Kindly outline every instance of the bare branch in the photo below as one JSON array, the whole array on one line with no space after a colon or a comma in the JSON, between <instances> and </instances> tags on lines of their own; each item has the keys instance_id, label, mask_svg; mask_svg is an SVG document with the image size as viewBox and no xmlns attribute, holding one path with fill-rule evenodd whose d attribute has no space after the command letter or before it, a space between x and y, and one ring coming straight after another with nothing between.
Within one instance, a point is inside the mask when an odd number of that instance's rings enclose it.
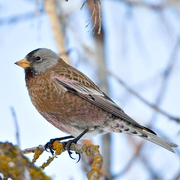
<instances>
[{"instance_id":1,"label":"bare branch","mask_svg":"<svg viewBox=\"0 0 180 180\"><path fill-rule=\"evenodd\" d=\"M64 36L62 31L61 24L58 17L55 4L53 0L44 0L45 5L45 9L49 17L50 22L51 26L54 36L55 41L58 49L58 51L63 60L67 62L66 63L70 64L69 61L68 54L67 56L66 50L64 44Z\"/></svg>"},{"instance_id":2,"label":"bare branch","mask_svg":"<svg viewBox=\"0 0 180 180\"><path fill-rule=\"evenodd\" d=\"M16 134L16 138L18 147L20 148L20 141L19 132L19 128L16 114L14 108L15 107L11 107L11 111L13 119L15 124Z\"/></svg>"},{"instance_id":3,"label":"bare branch","mask_svg":"<svg viewBox=\"0 0 180 180\"><path fill-rule=\"evenodd\" d=\"M171 115L165 111L161 109L157 106L156 105L151 103L144 98L139 94L136 92L131 88L122 80L114 74L111 72L107 70L107 73L113 77L127 90L132 94L135 96L144 103L156 111L167 117L172 120L176 121L176 122L180 123L180 117L176 117Z\"/></svg>"},{"instance_id":4,"label":"bare branch","mask_svg":"<svg viewBox=\"0 0 180 180\"><path fill-rule=\"evenodd\" d=\"M137 145L136 143L136 148L135 152L131 158L120 172L113 176L112 175L112 179L116 179L118 177L122 177L131 167L135 162L137 158L140 153L141 148L141 144Z\"/></svg>"},{"instance_id":5,"label":"bare branch","mask_svg":"<svg viewBox=\"0 0 180 180\"><path fill-rule=\"evenodd\" d=\"M179 172L175 178L172 178L175 180L179 180L180 178L180 174Z\"/></svg>"}]
</instances>

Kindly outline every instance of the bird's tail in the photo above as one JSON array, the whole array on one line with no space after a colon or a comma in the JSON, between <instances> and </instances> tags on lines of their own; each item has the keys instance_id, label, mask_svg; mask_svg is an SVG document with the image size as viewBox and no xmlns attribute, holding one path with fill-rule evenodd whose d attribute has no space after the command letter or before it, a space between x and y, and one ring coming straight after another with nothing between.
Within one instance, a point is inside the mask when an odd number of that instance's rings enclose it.
<instances>
[{"instance_id":1,"label":"bird's tail","mask_svg":"<svg viewBox=\"0 0 180 180\"><path fill-rule=\"evenodd\" d=\"M106 130L108 132L112 132L112 128L113 130L114 132L118 132L127 134L141 137L142 138L158 145L174 153L175 153L173 149L174 148L179 146L166 140L157 136L155 132L154 132L150 129L145 127L138 124L129 123L126 121L122 121L117 120L119 121L109 121L113 124L110 124ZM111 128L109 128L110 126Z\"/></svg>"},{"instance_id":2,"label":"bird's tail","mask_svg":"<svg viewBox=\"0 0 180 180\"><path fill-rule=\"evenodd\" d=\"M153 131L145 127L144 127L140 130L139 130L141 133L142 134L141 137L160 146L174 153L175 153L173 149L173 147L177 147L179 146L166 140L157 136Z\"/></svg>"}]
</instances>

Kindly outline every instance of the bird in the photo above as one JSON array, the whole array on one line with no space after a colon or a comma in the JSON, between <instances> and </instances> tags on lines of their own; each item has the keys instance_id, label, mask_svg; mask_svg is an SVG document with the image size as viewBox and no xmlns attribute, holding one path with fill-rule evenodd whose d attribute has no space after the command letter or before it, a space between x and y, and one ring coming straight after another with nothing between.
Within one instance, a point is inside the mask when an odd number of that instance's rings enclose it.
<instances>
[{"instance_id":1,"label":"bird","mask_svg":"<svg viewBox=\"0 0 180 180\"><path fill-rule=\"evenodd\" d=\"M130 135L137 136L156 144L172 152L176 152L172 149L179 146L158 136L155 132L148 128L141 125L129 116L112 100L102 91L84 74L71 66L61 59L56 53L49 49L45 48L38 48L27 54L24 59L16 62L15 64L25 69L25 79L30 98L32 103L41 115L50 123L60 130L70 134L63 139L75 138L67 142L70 142L69 147L72 142L76 142L80 139L89 139L96 135L109 133L113 132L118 133L124 133ZM59 138L60 140L64 138Z\"/></svg>"}]
</instances>

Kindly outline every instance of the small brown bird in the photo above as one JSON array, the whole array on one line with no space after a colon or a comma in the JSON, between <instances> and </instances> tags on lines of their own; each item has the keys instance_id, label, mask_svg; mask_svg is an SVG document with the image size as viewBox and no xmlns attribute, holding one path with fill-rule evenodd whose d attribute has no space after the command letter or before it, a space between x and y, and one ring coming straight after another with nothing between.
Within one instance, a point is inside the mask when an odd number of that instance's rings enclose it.
<instances>
[{"instance_id":1,"label":"small brown bird","mask_svg":"<svg viewBox=\"0 0 180 180\"><path fill-rule=\"evenodd\" d=\"M43 117L53 125L59 129L71 135L66 138L75 137L75 141L79 140L81 137L85 139L100 134L109 133L111 132L124 133L141 137L158 145L174 153L173 147L177 147L178 146L159 137L151 130L139 124L130 117L114 102L93 83L89 78L79 71L64 62L59 56L49 49L41 48L33 51L26 55L24 59L15 63L25 69L25 77L26 83L32 103Z\"/></svg>"}]
</instances>

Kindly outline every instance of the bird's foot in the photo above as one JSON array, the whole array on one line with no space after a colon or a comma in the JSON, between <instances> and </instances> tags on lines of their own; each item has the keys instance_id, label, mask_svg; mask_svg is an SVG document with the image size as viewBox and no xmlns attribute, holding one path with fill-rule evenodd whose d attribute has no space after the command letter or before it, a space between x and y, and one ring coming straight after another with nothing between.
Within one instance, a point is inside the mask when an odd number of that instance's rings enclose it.
<instances>
[{"instance_id":1,"label":"bird's foot","mask_svg":"<svg viewBox=\"0 0 180 180\"><path fill-rule=\"evenodd\" d=\"M67 149L68 153L70 157L70 158L74 159L76 159L72 157L72 151L70 149L71 144L74 143L76 144L84 134L86 134L89 130L90 129L85 129L81 134L72 140L70 140L66 142L65 141L63 145L64 149ZM77 163L80 161L81 157L82 156L78 153L77 152L75 153L79 155L79 157Z\"/></svg>"},{"instance_id":2,"label":"bird's foot","mask_svg":"<svg viewBox=\"0 0 180 180\"><path fill-rule=\"evenodd\" d=\"M54 155L53 144L56 140L61 141L67 139L69 139L74 138L74 139L64 142L63 143L63 148L66 149L67 149L68 153L70 157L70 158L74 159L76 159L72 157L72 151L70 149L71 144L74 143L76 144L81 137L89 131L88 129L85 129L80 135L75 138L73 137L75 136L69 136L58 138L52 139L47 143L45 145L45 150L48 151L47 149L49 149L52 155ZM75 153L79 155L78 161L76 162L79 162L81 158L81 155L79 153Z\"/></svg>"},{"instance_id":3,"label":"bird's foot","mask_svg":"<svg viewBox=\"0 0 180 180\"><path fill-rule=\"evenodd\" d=\"M44 145L46 146L44 146L46 151L49 152L50 151L51 154L54 155L53 144L55 140L56 139L49 139L51 140ZM48 150L49 148L49 151Z\"/></svg>"},{"instance_id":4,"label":"bird's foot","mask_svg":"<svg viewBox=\"0 0 180 180\"><path fill-rule=\"evenodd\" d=\"M66 148L71 159L75 160L74 156L73 158L72 155L73 154L72 151L70 149L71 144L74 143L76 144L79 139L77 138L72 139L74 140L70 140L66 142L63 142L63 147L65 150ZM80 154L76 152L76 155L77 153L79 157L78 158L77 164L80 160L81 158L81 155Z\"/></svg>"},{"instance_id":5,"label":"bird's foot","mask_svg":"<svg viewBox=\"0 0 180 180\"><path fill-rule=\"evenodd\" d=\"M75 138L72 136L67 136L59 138L50 139L50 141L45 144L45 149L48 153L49 152L48 149L49 149L51 154L54 155L53 144L56 140L61 141L66 139Z\"/></svg>"}]
</instances>

